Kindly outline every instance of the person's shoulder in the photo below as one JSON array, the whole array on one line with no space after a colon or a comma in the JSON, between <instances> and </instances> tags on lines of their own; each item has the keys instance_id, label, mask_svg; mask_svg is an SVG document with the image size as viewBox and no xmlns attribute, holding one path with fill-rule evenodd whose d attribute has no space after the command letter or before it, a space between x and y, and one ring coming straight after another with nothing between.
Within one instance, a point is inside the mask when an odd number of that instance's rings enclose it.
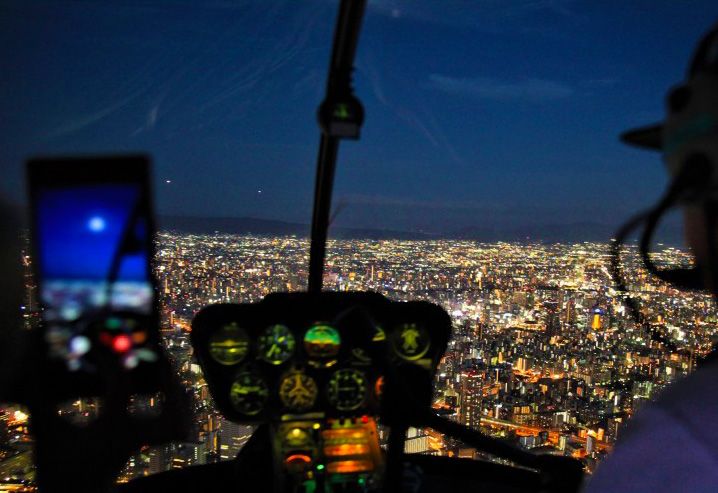
<instances>
[{"instance_id":1,"label":"person's shoulder","mask_svg":"<svg viewBox=\"0 0 718 493\"><path fill-rule=\"evenodd\" d=\"M693 424L702 425L712 422L718 417L718 360L712 360L696 371L672 384L660 394L653 406L689 425ZM701 433L709 432L714 434L718 439L718 430L702 430Z\"/></svg>"},{"instance_id":2,"label":"person's shoulder","mask_svg":"<svg viewBox=\"0 0 718 493\"><path fill-rule=\"evenodd\" d=\"M655 402L645 405L627 425L612 453L605 459L587 485L586 492L661 492L676 491L713 492L718 481L718 452L714 450L718 432L712 425L718 417L718 361L708 363L692 374L675 382L663 391Z\"/></svg>"}]
</instances>

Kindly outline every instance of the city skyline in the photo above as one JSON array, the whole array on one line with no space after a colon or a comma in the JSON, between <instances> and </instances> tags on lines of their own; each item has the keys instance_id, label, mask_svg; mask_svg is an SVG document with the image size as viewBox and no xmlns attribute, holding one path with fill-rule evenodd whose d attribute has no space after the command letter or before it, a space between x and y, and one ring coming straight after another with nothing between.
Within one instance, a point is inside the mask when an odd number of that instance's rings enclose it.
<instances>
[{"instance_id":1,"label":"city skyline","mask_svg":"<svg viewBox=\"0 0 718 493\"><path fill-rule=\"evenodd\" d=\"M673 381L691 372L702 355L707 354L718 333L715 316L710 315L711 297L707 293L681 292L652 278L642 268L634 246L627 247L624 267L630 290L651 327L669 335L678 344L678 352L654 343L644 327L637 326L623 304L623 294L616 291L609 273L609 245L601 243L547 244L489 243L465 240L334 240L329 241L324 287L330 291L373 290L395 300L426 300L442 306L451 316L453 331L449 346L440 363L434 385L433 405L436 411L460 423L535 452L567 455L582 460L589 473L606 456L635 411ZM157 239L156 273L162 317L161 327L164 344L182 382L193 394L192 440L144 448L128 460L119 481L178 468L234 458L251 435L252 428L226 420L214 406L200 367L192 356L189 334L193 314L210 303L257 302L270 292L306 290L309 239L293 236L201 235L160 232ZM10 406L0 420L5 455L0 458L0 471L32 481L34 471L30 458L32 438L27 429L27 415ZM489 456L428 429L411 429L406 444L407 452L490 460ZM99 411L93 402L76 401L60 408L72 420L89 420ZM688 252L664 246L655 253L658 261L686 265L693 260ZM132 404L145 410L157 404L151 400L138 399Z\"/></svg>"}]
</instances>

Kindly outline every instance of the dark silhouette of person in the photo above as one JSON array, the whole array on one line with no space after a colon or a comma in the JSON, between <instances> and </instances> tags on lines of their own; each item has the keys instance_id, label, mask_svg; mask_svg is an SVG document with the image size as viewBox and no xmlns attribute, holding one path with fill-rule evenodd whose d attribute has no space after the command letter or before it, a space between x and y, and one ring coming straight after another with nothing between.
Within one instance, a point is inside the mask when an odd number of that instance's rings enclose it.
<instances>
[{"instance_id":1,"label":"dark silhouette of person","mask_svg":"<svg viewBox=\"0 0 718 493\"><path fill-rule=\"evenodd\" d=\"M586 493L612 492L651 493L676 492L708 493L718 491L718 376L718 359L712 358L691 375L675 383L661 393L656 401L640 409L627 425L614 450L597 469L585 488ZM664 123L632 131L624 135L624 140L633 145L661 151L669 174L675 179L690 166L702 165L712 172L700 196L687 196L683 202L683 212L686 241L694 253L704 288L716 295L718 291L715 264L718 260L713 246L717 240L714 224L716 220L711 203L718 198L718 99L718 23L699 43L685 82L670 91L667 100L667 116Z\"/></svg>"}]
</instances>

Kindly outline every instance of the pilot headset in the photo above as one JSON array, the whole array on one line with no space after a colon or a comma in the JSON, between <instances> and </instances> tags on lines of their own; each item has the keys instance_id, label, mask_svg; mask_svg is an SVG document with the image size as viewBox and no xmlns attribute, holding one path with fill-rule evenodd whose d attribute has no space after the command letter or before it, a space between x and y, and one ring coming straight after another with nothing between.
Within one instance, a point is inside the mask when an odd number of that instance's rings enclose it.
<instances>
[{"instance_id":1,"label":"pilot headset","mask_svg":"<svg viewBox=\"0 0 718 493\"><path fill-rule=\"evenodd\" d=\"M619 291L628 292L620 266L620 251L623 243L633 230L643 225L639 248L641 258L647 270L660 279L683 289L706 290L706 273L711 280L709 284L712 290L718 289L718 249L716 245L718 214L718 23L700 42L690 64L686 80L669 91L666 101L667 114L664 122L628 131L620 137L626 144L653 150L659 150L672 180L663 197L653 208L634 217L619 230L612 248L612 272ZM660 221L667 211L678 205L685 207L702 209L705 222L708 255L703 265L685 268L659 269L649 255L653 236ZM634 301L628 295L626 302L636 321L642 325L647 325ZM675 347L673 343L664 336L650 328L652 338L669 346Z\"/></svg>"}]
</instances>

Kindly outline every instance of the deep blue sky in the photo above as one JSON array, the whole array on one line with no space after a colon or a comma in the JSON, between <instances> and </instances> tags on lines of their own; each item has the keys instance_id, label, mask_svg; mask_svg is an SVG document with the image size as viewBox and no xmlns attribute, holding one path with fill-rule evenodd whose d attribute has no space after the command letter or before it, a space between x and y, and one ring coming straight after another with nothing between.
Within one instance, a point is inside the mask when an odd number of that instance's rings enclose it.
<instances>
[{"instance_id":1,"label":"deep blue sky","mask_svg":"<svg viewBox=\"0 0 718 493\"><path fill-rule=\"evenodd\" d=\"M623 129L661 119L665 89L681 79L697 38L718 19L718 3L713 0L570 1L560 0L370 0L357 60L356 87L368 113L361 141L342 145L335 194L339 225L439 231L498 223L513 226L594 221L616 225L633 211L655 200L666 181L658 156L622 147L616 137ZM22 164L28 156L42 154L147 151L154 157L157 204L161 213L224 216L250 216L309 222L318 131L314 115L322 96L337 3L329 0L243 1L5 1L0 6L0 165L5 175L0 190L17 200L23 200Z\"/></svg>"}]
</instances>

